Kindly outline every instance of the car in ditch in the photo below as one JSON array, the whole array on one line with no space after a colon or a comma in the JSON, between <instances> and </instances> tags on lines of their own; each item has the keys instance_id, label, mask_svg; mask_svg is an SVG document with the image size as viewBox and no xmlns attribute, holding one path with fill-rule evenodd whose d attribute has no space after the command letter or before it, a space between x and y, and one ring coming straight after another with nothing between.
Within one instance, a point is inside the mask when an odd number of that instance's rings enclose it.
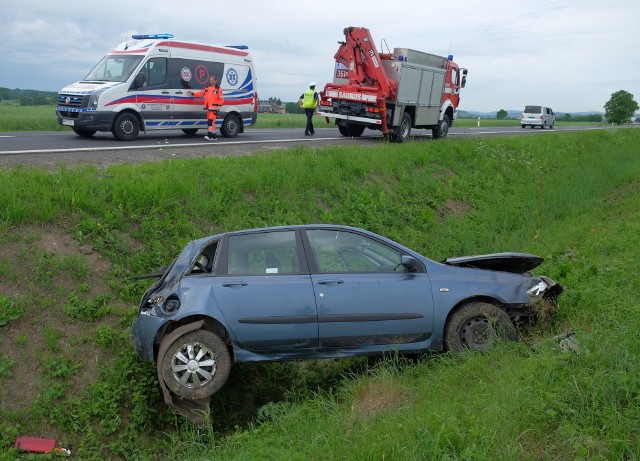
<instances>
[{"instance_id":1,"label":"car in ditch","mask_svg":"<svg viewBox=\"0 0 640 461\"><path fill-rule=\"evenodd\" d=\"M143 295L131 334L134 347L143 359L155 363L166 403L172 404L178 411L185 402L195 405L205 402L226 383L233 363L346 357L383 354L387 352L416 353L431 350L485 350L501 339L514 340L518 337L514 323L536 315L541 303L554 300L563 290L562 286L545 276L534 276L529 272L542 263L542 258L531 254L508 253L452 258L437 262L387 238L366 230L341 225L296 225L221 233L191 241Z\"/></svg>"}]
</instances>

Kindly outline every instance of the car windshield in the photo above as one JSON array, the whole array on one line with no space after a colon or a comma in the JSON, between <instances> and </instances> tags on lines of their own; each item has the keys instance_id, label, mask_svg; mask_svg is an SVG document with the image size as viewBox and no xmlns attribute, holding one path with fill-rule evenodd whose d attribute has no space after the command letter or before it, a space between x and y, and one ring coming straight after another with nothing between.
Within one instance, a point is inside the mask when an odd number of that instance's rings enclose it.
<instances>
[{"instance_id":1,"label":"car windshield","mask_svg":"<svg viewBox=\"0 0 640 461\"><path fill-rule=\"evenodd\" d=\"M541 106L526 106L524 110L525 113L541 113L542 111L542 110Z\"/></svg>"},{"instance_id":2,"label":"car windshield","mask_svg":"<svg viewBox=\"0 0 640 461\"><path fill-rule=\"evenodd\" d=\"M108 55L103 58L85 78L84 81L99 81L122 82L127 81L130 76L142 59L142 56L128 55L129 56L117 55Z\"/></svg>"}]
</instances>

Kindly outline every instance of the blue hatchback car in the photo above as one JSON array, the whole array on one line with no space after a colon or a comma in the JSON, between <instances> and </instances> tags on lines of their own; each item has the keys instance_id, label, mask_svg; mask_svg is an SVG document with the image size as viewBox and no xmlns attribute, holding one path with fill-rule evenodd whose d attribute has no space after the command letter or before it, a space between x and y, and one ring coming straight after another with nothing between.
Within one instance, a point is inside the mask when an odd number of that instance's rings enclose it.
<instances>
[{"instance_id":1,"label":"blue hatchback car","mask_svg":"<svg viewBox=\"0 0 640 461\"><path fill-rule=\"evenodd\" d=\"M158 377L167 403L174 404L179 401L203 402L224 385L234 362L329 358L380 354L388 351L415 352L430 350L484 350L500 339L518 339L513 321L536 315L537 303L552 300L563 291L561 286L545 276L534 276L529 272L544 260L531 254L509 253L454 258L436 262L386 238L365 230L337 225L299 225L237 231L215 235L190 242L144 295L132 329L133 346L143 358L157 364Z\"/></svg>"}]
</instances>

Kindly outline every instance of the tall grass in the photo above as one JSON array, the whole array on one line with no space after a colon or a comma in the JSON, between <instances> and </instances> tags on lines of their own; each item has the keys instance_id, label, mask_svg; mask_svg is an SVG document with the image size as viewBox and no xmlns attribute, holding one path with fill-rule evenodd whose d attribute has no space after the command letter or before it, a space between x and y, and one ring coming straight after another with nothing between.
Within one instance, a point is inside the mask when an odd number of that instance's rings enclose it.
<instances>
[{"instance_id":1,"label":"tall grass","mask_svg":"<svg viewBox=\"0 0 640 461\"><path fill-rule=\"evenodd\" d=\"M64 168L52 172L22 167L0 171L0 244L19 248L20 265L0 264L0 286L16 287L2 299L4 306L17 306L24 319L41 319L70 305L88 290L85 265L42 254L20 230L30 225L55 224L111 262L110 297L122 306L109 329L99 320L87 321L85 334L73 340L85 347L89 334L109 358L97 372L95 381L79 385L61 373L73 373L75 363L54 350L60 325L52 325L46 363L66 364L53 375L38 378L39 396L16 411L0 410L0 446L8 450L1 460L16 458L8 448L18 432L61 434L77 439L81 459L371 459L634 459L640 456L638 412L640 381L632 371L639 359L637 281L640 257L639 221L640 130L628 129L587 133L543 134L534 138L450 139L440 142L415 142L315 149L299 147L267 155L154 162L149 164ZM566 286L556 317L530 330L525 342L469 357L430 356L413 363L395 357L377 364L364 361L326 361L314 363L254 364L234 367L229 383L211 401L215 424L210 430L199 431L167 412L158 391L154 367L137 360L127 342L128 329L146 282L132 282L128 276L148 273L169 262L186 241L220 231L273 225L316 222L348 224L380 232L437 260L461 254L507 251L533 252L548 258L541 270ZM578 356L561 352L552 336L573 329L583 352ZM73 298L56 285L61 276L78 282ZM0 373L0 386L19 386L21 377L7 376ZM21 341L26 341L34 322L22 322ZM10 369L10 362L0 353L0 369ZM260 408L252 412L247 396Z\"/></svg>"}]
</instances>

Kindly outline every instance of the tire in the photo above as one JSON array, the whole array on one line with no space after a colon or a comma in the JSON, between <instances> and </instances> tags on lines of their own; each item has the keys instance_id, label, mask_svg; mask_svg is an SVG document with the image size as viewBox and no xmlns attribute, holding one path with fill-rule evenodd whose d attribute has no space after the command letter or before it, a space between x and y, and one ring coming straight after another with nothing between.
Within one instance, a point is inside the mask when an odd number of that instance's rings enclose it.
<instances>
[{"instance_id":1,"label":"tire","mask_svg":"<svg viewBox=\"0 0 640 461\"><path fill-rule=\"evenodd\" d=\"M365 125L350 125L349 128L349 136L354 137L360 137L363 133L365 129Z\"/></svg>"},{"instance_id":2,"label":"tire","mask_svg":"<svg viewBox=\"0 0 640 461\"><path fill-rule=\"evenodd\" d=\"M92 137L96 132L96 130L89 130L85 129L73 128L73 131L78 135L82 137Z\"/></svg>"},{"instance_id":3,"label":"tire","mask_svg":"<svg viewBox=\"0 0 640 461\"><path fill-rule=\"evenodd\" d=\"M523 128L526 128L526 125L522 124L521 127L521 128L525 129Z\"/></svg>"},{"instance_id":4,"label":"tire","mask_svg":"<svg viewBox=\"0 0 640 461\"><path fill-rule=\"evenodd\" d=\"M338 129L341 135L348 137L350 136L350 127L347 125L338 125Z\"/></svg>"},{"instance_id":5,"label":"tire","mask_svg":"<svg viewBox=\"0 0 640 461\"><path fill-rule=\"evenodd\" d=\"M448 133L451 123L448 115L445 114L440 122L437 127L432 129L432 135L433 139L441 139L446 137Z\"/></svg>"},{"instance_id":6,"label":"tire","mask_svg":"<svg viewBox=\"0 0 640 461\"><path fill-rule=\"evenodd\" d=\"M198 130L197 128L192 128L188 129L182 129L183 133L187 135L192 136L196 134Z\"/></svg>"},{"instance_id":7,"label":"tire","mask_svg":"<svg viewBox=\"0 0 640 461\"><path fill-rule=\"evenodd\" d=\"M221 132L223 136L230 138L234 138L239 134L241 127L241 122L237 115L233 114L228 114L225 118L221 126Z\"/></svg>"},{"instance_id":8,"label":"tire","mask_svg":"<svg viewBox=\"0 0 640 461\"><path fill-rule=\"evenodd\" d=\"M410 114L406 112L404 112L399 126L398 126L396 134L395 139L392 138L394 142L399 143L403 143L409 138L411 130L412 120Z\"/></svg>"},{"instance_id":9,"label":"tire","mask_svg":"<svg viewBox=\"0 0 640 461\"><path fill-rule=\"evenodd\" d=\"M556 122L554 122L550 125L550 129L554 129L554 123Z\"/></svg>"},{"instance_id":10,"label":"tire","mask_svg":"<svg viewBox=\"0 0 640 461\"><path fill-rule=\"evenodd\" d=\"M543 122L543 125L542 123L540 127L542 131L543 130L545 129L546 122Z\"/></svg>"},{"instance_id":11,"label":"tire","mask_svg":"<svg viewBox=\"0 0 640 461\"><path fill-rule=\"evenodd\" d=\"M177 338L167 349L162 359L162 377L167 387L179 397L190 400L194 400L208 398L220 389L226 383L231 367L231 357L227 347L220 337L207 330L199 329L185 334Z\"/></svg>"},{"instance_id":12,"label":"tire","mask_svg":"<svg viewBox=\"0 0 640 461\"><path fill-rule=\"evenodd\" d=\"M516 329L506 312L494 305L484 302L472 302L462 306L450 316L446 325L444 335L446 349L455 352L467 350L482 352L491 348L500 340L508 340L513 341L518 339Z\"/></svg>"},{"instance_id":13,"label":"tire","mask_svg":"<svg viewBox=\"0 0 640 461\"><path fill-rule=\"evenodd\" d=\"M139 134L140 126L138 119L134 114L125 112L118 115L113 124L112 132L115 138L121 141L128 141L135 140Z\"/></svg>"}]
</instances>

